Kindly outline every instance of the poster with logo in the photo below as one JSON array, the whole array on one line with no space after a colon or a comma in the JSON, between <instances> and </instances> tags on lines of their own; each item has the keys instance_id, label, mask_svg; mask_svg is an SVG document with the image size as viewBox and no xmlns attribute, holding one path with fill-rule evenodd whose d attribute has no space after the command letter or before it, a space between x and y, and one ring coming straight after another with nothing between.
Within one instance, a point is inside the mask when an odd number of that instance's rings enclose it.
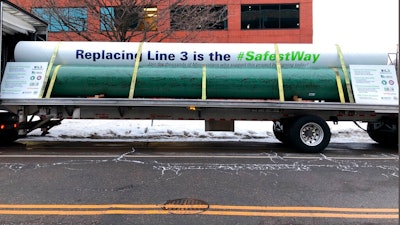
<instances>
[{"instance_id":1,"label":"poster with logo","mask_svg":"<svg viewBox=\"0 0 400 225\"><path fill-rule=\"evenodd\" d=\"M20 99L35 98L39 98L40 93L43 86L46 72L48 64L48 62L8 62L6 66L1 86L0 94L0 98L16 98Z\"/></svg>"},{"instance_id":2,"label":"poster with logo","mask_svg":"<svg viewBox=\"0 0 400 225\"><path fill-rule=\"evenodd\" d=\"M398 82L395 67L392 65L350 65L350 69L351 79L354 97L356 103L370 104L389 105L397 105L399 101L398 97L399 95Z\"/></svg>"}]
</instances>

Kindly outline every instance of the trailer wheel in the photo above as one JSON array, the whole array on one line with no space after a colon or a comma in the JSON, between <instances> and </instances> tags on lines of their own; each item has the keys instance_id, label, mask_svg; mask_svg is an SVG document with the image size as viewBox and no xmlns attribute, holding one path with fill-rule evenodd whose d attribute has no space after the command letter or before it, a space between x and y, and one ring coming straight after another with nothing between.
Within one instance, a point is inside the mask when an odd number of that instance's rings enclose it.
<instances>
[{"instance_id":1,"label":"trailer wheel","mask_svg":"<svg viewBox=\"0 0 400 225\"><path fill-rule=\"evenodd\" d=\"M367 132L371 139L384 146L391 146L396 147L398 144L398 132L397 119L396 119L385 118L381 120L376 122L369 122L367 126Z\"/></svg>"},{"instance_id":2,"label":"trailer wheel","mask_svg":"<svg viewBox=\"0 0 400 225\"><path fill-rule=\"evenodd\" d=\"M273 126L273 132L276 139L277 139L284 144L287 144L288 142L288 131L287 133L288 127L288 122L285 120L282 120L278 121L274 121Z\"/></svg>"},{"instance_id":3,"label":"trailer wheel","mask_svg":"<svg viewBox=\"0 0 400 225\"><path fill-rule=\"evenodd\" d=\"M293 121L288 131L288 139L291 145L296 148L304 152L313 153L322 152L328 145L330 141L331 135L330 129L325 120L319 117L315 116L308 115L306 116L302 116Z\"/></svg>"}]
</instances>

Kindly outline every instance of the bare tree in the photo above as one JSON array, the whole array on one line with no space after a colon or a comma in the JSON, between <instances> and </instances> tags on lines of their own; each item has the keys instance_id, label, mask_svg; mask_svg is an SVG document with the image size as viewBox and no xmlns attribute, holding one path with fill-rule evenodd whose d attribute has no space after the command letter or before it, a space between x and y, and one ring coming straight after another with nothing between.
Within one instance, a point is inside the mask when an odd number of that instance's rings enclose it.
<instances>
[{"instance_id":1,"label":"bare tree","mask_svg":"<svg viewBox=\"0 0 400 225\"><path fill-rule=\"evenodd\" d=\"M32 5L32 12L50 23L50 31L55 31L63 35L65 39L72 40L78 37L85 40L92 41L98 40L117 41L125 42L134 40L139 41L161 41L178 34L180 41L190 41L199 31L210 30L220 30L227 29L227 10L226 5L209 5L196 2L196 5L189 5L185 4L185 0L176 0L171 4L165 0L143 0L139 1L129 0L86 0L70 1L66 7L62 0L35 0Z\"/></svg>"}]
</instances>

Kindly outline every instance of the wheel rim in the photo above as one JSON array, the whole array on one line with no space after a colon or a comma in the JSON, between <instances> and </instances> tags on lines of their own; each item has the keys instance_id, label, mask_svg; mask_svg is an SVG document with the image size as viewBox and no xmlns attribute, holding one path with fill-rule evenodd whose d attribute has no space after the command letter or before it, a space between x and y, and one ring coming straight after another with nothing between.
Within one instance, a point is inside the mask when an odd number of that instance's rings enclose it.
<instances>
[{"instance_id":1,"label":"wheel rim","mask_svg":"<svg viewBox=\"0 0 400 225\"><path fill-rule=\"evenodd\" d=\"M307 123L301 127L300 132L300 138L302 142L308 146L316 146L320 144L323 140L324 138L324 134L323 129L319 124L310 122L311 123Z\"/></svg>"}]
</instances>

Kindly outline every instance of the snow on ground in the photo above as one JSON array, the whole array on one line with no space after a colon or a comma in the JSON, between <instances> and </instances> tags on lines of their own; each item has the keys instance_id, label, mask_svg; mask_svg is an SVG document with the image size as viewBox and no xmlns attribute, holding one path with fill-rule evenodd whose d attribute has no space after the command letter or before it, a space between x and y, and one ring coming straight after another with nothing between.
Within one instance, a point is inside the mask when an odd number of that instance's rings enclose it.
<instances>
[{"instance_id":1,"label":"snow on ground","mask_svg":"<svg viewBox=\"0 0 400 225\"><path fill-rule=\"evenodd\" d=\"M275 138L273 134L271 121L235 121L235 132L216 132L204 131L205 126L203 121L160 120L100 120L64 119L61 125L52 128L46 136L42 137L39 129L32 132L25 138L20 140L73 141L119 141L124 142L133 141L158 141L162 142L169 141L244 141L267 142L278 142ZM328 121L332 134L331 142L373 142L365 131L356 126L353 122L339 122L338 126ZM359 123L363 129L366 129L366 123Z\"/></svg>"}]
</instances>

